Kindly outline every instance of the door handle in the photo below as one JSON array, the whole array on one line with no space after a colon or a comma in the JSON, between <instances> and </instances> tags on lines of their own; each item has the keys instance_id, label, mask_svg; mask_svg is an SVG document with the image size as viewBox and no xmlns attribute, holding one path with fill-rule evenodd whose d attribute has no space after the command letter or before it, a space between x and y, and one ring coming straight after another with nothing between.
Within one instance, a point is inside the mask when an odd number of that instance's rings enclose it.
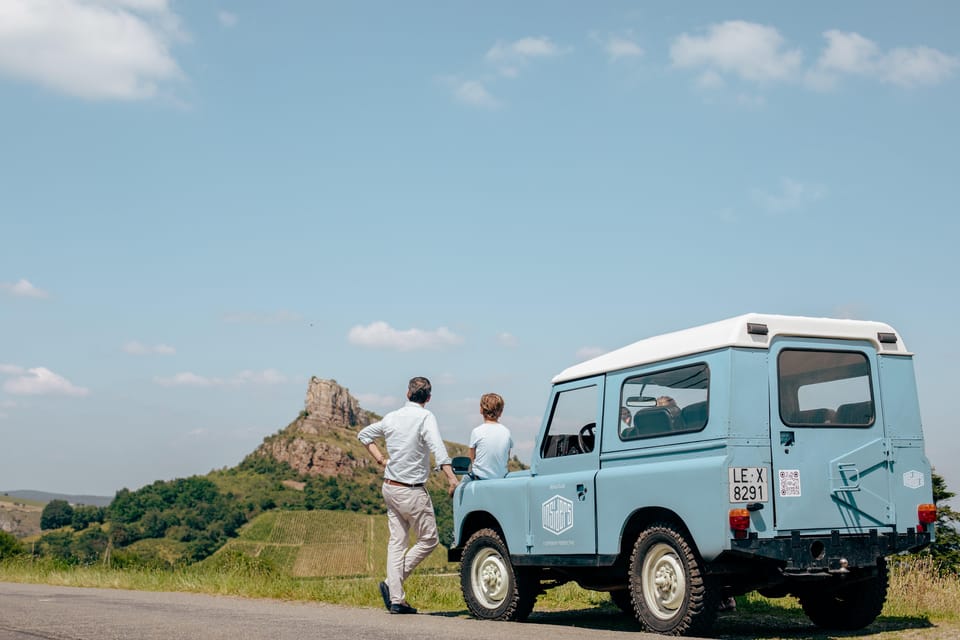
<instances>
[{"instance_id":1,"label":"door handle","mask_svg":"<svg viewBox=\"0 0 960 640\"><path fill-rule=\"evenodd\" d=\"M836 466L838 477L831 479L833 484L832 491L835 493L860 491L860 473L856 463L838 463Z\"/></svg>"},{"instance_id":2,"label":"door handle","mask_svg":"<svg viewBox=\"0 0 960 640\"><path fill-rule=\"evenodd\" d=\"M583 484L577 484L577 493L579 501L583 502L586 498L586 495L588 491L587 487Z\"/></svg>"}]
</instances>

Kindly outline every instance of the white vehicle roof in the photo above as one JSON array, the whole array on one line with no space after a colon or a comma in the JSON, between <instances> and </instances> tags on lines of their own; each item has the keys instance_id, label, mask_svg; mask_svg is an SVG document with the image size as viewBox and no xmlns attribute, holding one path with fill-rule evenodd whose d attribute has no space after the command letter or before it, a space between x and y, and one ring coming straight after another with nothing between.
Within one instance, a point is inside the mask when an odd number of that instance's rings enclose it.
<instances>
[{"instance_id":1,"label":"white vehicle roof","mask_svg":"<svg viewBox=\"0 0 960 640\"><path fill-rule=\"evenodd\" d=\"M768 348L771 340L776 336L808 337L863 340L871 342L880 354L912 355L894 329L885 323L869 321L750 313L720 321L644 339L567 368L552 379L553 384L683 356L729 347ZM766 325L767 334L751 333L747 325ZM896 340L880 342L880 334L887 334L886 339L895 336Z\"/></svg>"}]
</instances>

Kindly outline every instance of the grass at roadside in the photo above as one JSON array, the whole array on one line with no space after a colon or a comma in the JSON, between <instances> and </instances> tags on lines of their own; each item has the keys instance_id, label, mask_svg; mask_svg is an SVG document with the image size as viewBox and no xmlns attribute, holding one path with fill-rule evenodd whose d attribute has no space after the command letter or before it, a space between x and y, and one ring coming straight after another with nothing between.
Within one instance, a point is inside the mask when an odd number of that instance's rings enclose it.
<instances>
[{"instance_id":1,"label":"grass at roadside","mask_svg":"<svg viewBox=\"0 0 960 640\"><path fill-rule=\"evenodd\" d=\"M175 570L115 569L98 566L65 568L52 562L17 558L0 562L0 581L151 591L175 591L299 601L315 601L352 606L382 608L377 586L380 566L373 576L298 578L280 572L271 560L236 552L222 555L217 563L198 565ZM713 637L728 639L826 639L844 637L868 637L874 640L946 640L960 637L960 578L955 574L941 575L928 557L892 563L890 593L882 616L866 630L850 634L827 635L812 626L793 598L771 600L754 593L739 598L737 612L721 614ZM583 590L572 583L550 590L539 598L532 620L540 623L608 629L636 630L636 624L615 609L606 594ZM453 615L466 615L457 573L439 572L417 572L407 584L413 602L424 611L444 612Z\"/></svg>"}]
</instances>

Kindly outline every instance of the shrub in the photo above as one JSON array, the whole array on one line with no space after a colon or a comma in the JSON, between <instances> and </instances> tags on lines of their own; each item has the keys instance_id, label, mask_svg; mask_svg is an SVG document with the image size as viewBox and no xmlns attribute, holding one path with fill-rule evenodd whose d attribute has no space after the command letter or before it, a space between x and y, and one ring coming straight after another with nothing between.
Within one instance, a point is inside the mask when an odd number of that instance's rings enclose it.
<instances>
[{"instance_id":1,"label":"shrub","mask_svg":"<svg viewBox=\"0 0 960 640\"><path fill-rule=\"evenodd\" d=\"M17 538L6 531L0 530L0 559L8 558L20 555L24 553L24 549L23 546Z\"/></svg>"}]
</instances>

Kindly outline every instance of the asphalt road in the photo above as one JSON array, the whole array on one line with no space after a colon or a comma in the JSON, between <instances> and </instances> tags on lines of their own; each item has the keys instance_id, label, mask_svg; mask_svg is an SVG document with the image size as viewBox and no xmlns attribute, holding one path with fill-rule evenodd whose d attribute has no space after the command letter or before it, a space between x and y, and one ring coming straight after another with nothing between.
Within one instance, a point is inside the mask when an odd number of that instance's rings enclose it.
<instances>
[{"instance_id":1,"label":"asphalt road","mask_svg":"<svg viewBox=\"0 0 960 640\"><path fill-rule=\"evenodd\" d=\"M241 639L298 640L504 640L511 637L532 640L661 640L663 636L630 631L620 631L528 623L521 624L483 621L439 614L391 615L381 609L360 609L317 603L299 603L182 593L162 593L7 583L0 583L0 640L113 640Z\"/></svg>"}]
</instances>

